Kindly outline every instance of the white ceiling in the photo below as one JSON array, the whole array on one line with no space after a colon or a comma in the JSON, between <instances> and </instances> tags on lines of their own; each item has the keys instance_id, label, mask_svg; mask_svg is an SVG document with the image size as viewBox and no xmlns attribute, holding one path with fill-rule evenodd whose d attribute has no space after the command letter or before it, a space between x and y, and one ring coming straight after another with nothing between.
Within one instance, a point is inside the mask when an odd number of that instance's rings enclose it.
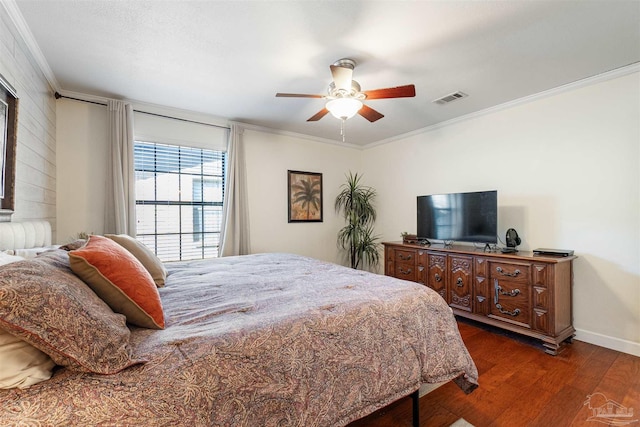
<instances>
[{"instance_id":1,"label":"white ceiling","mask_svg":"<svg viewBox=\"0 0 640 427\"><path fill-rule=\"evenodd\" d=\"M52 83L56 90L156 104L330 140L340 140L340 121L328 115L318 122L305 121L324 106L323 99L275 98L275 92L324 93L331 80L329 65L345 56L358 61L353 77L367 90L414 83L417 97L366 102L386 116L373 124L358 115L347 122L347 143L363 145L400 135L632 64L640 61L640 1L524 1L270 1L14 0L53 74ZM446 105L433 104L433 100L458 90L470 96Z\"/></svg>"}]
</instances>

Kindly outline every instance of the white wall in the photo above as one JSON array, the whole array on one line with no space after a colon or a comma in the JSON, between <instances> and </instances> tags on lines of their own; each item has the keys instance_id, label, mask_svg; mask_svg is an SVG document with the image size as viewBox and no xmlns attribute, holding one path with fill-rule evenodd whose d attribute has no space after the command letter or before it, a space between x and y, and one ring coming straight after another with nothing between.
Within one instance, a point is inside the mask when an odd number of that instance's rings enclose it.
<instances>
[{"instance_id":1,"label":"white wall","mask_svg":"<svg viewBox=\"0 0 640 427\"><path fill-rule=\"evenodd\" d=\"M19 99L16 162L15 201L13 221L36 219L45 219L49 221L55 234L56 226L56 113L53 92L44 76L2 5L0 5L0 72L16 91Z\"/></svg>"},{"instance_id":2,"label":"white wall","mask_svg":"<svg viewBox=\"0 0 640 427\"><path fill-rule=\"evenodd\" d=\"M333 202L348 171L360 164L361 150L309 140L246 129L242 137L245 145L248 185L252 252L291 252L339 263L340 257L336 245L337 231L344 225L333 209ZM107 148L107 114L104 106L64 99L57 100L58 129L58 242L62 243L73 239L80 232L102 233L104 229L104 207ZM286 189L288 169L323 173L324 222L320 223L287 223L287 194ZM184 122L176 122L179 126L184 126Z\"/></svg>"},{"instance_id":3,"label":"white wall","mask_svg":"<svg viewBox=\"0 0 640 427\"><path fill-rule=\"evenodd\" d=\"M65 243L75 239L80 232L101 234L104 230L104 216L108 146L108 124L106 106L64 99L58 99L57 104L57 161L58 169L57 212L58 224L57 243Z\"/></svg>"},{"instance_id":4,"label":"white wall","mask_svg":"<svg viewBox=\"0 0 640 427\"><path fill-rule=\"evenodd\" d=\"M640 75L635 73L626 76L557 94L507 109L426 132L365 150L362 157L363 170L379 193L379 216L377 231L387 240L400 240L401 231L416 231L416 195L436 193L497 189L499 196L499 232L502 237L508 227L516 228L523 240L522 249L541 247L574 249L579 258L575 261L574 322L580 339L640 355Z\"/></svg>"},{"instance_id":5,"label":"white wall","mask_svg":"<svg viewBox=\"0 0 640 427\"><path fill-rule=\"evenodd\" d=\"M105 186L108 149L108 119L106 106L62 98L57 101L57 132L58 150L57 154L58 174L58 196L57 205L58 227L57 242L63 243L74 239L81 232L104 233ZM226 129L153 116L136 112L133 119L136 124L135 137L142 140L179 145L185 143L203 148L225 149L226 145ZM209 144L205 146L203 140L209 140Z\"/></svg>"},{"instance_id":6,"label":"white wall","mask_svg":"<svg viewBox=\"0 0 640 427\"><path fill-rule=\"evenodd\" d=\"M336 244L338 230L345 225L343 221L334 211L334 202L347 173L351 170L356 173L360 164L361 150L317 142L311 140L250 130L245 130L243 135L246 151L246 159L250 212L250 235L252 252L290 252L313 257L329 261L342 263L342 258ZM293 170L323 173L323 222L313 223L288 223L287 208L287 170Z\"/></svg>"}]
</instances>

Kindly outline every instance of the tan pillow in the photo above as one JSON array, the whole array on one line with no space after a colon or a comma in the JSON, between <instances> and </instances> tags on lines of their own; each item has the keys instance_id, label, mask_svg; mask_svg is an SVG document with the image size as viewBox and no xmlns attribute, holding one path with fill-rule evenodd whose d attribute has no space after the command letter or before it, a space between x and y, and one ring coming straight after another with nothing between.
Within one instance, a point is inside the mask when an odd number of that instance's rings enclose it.
<instances>
[{"instance_id":1,"label":"tan pillow","mask_svg":"<svg viewBox=\"0 0 640 427\"><path fill-rule=\"evenodd\" d=\"M16 337L0 328L0 389L18 388L22 389L46 380L50 378L52 374L52 370L55 364L49 356L21 339Z\"/></svg>"},{"instance_id":2,"label":"tan pillow","mask_svg":"<svg viewBox=\"0 0 640 427\"><path fill-rule=\"evenodd\" d=\"M123 247L136 257L151 275L157 287L164 287L167 271L162 262L149 248L135 238L125 234L116 235L110 234L105 234L106 237L114 241Z\"/></svg>"},{"instance_id":3,"label":"tan pillow","mask_svg":"<svg viewBox=\"0 0 640 427\"><path fill-rule=\"evenodd\" d=\"M92 235L85 246L80 249L69 252L69 258L71 269L79 277L115 312L125 315L128 322L138 326L154 329L164 329L164 314L158 290L150 274L138 260L124 248L115 242L103 236Z\"/></svg>"}]
</instances>

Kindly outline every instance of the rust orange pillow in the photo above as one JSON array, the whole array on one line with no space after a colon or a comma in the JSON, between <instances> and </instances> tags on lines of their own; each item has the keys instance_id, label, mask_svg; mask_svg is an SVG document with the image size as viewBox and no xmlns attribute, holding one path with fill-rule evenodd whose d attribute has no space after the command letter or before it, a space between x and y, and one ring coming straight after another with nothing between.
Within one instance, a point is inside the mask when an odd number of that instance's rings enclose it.
<instances>
[{"instance_id":1,"label":"rust orange pillow","mask_svg":"<svg viewBox=\"0 0 640 427\"><path fill-rule=\"evenodd\" d=\"M71 270L78 276L104 301L109 305L114 312L123 314L129 323L138 326L154 329L164 329L164 317L162 305L156 285L150 274L135 256L117 243L105 237L92 235L85 246L69 253Z\"/></svg>"}]
</instances>

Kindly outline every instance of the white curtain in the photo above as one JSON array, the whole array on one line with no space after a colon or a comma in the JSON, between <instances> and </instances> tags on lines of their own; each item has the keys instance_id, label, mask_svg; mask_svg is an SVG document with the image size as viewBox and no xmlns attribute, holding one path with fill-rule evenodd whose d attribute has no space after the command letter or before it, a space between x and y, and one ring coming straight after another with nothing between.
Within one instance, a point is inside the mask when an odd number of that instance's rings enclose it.
<instances>
[{"instance_id":1,"label":"white curtain","mask_svg":"<svg viewBox=\"0 0 640 427\"><path fill-rule=\"evenodd\" d=\"M105 233L126 234L135 237L136 230L135 201L134 187L135 183L133 149L134 142L133 131L133 109L131 105L117 100L111 100L107 102L109 129L110 154L108 158L105 210Z\"/></svg>"},{"instance_id":2,"label":"white curtain","mask_svg":"<svg viewBox=\"0 0 640 427\"><path fill-rule=\"evenodd\" d=\"M242 136L243 130L239 125L231 123L230 127L227 154L227 174L223 206L223 214L219 250L219 256L245 255L250 253L248 201L244 151Z\"/></svg>"}]
</instances>

